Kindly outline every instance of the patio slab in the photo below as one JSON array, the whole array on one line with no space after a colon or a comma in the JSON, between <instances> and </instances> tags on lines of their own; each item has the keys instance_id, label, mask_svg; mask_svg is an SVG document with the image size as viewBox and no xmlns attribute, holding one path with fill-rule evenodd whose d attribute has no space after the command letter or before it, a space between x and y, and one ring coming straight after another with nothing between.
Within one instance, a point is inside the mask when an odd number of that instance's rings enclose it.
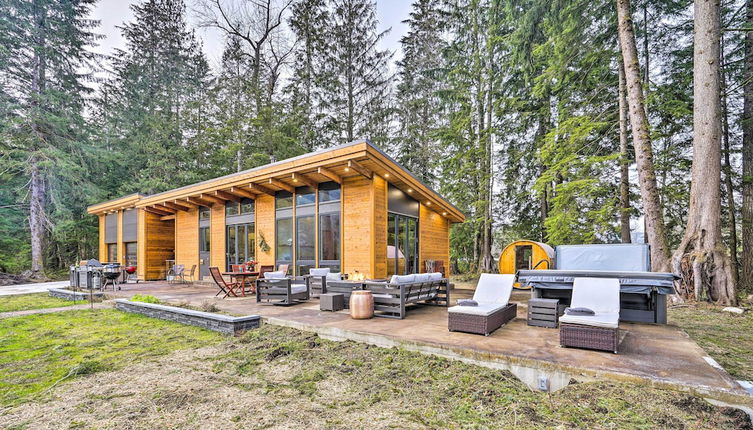
<instances>
[{"instance_id":1,"label":"patio slab","mask_svg":"<svg viewBox=\"0 0 753 430\"><path fill-rule=\"evenodd\" d=\"M127 298L135 294L149 294L168 302L186 302L196 306L208 301L224 311L240 315L260 315L265 322L317 332L324 337L341 340L353 340L387 347L394 346L471 362L489 367L509 369L530 385L543 376L553 390L567 384L571 378L580 381L609 379L647 384L690 392L730 403L753 405L753 398L706 354L684 331L673 325L660 325L621 323L620 328L625 334L617 354L559 347L558 330L527 326L526 319L528 293L515 291L512 300L519 303L517 318L488 337L448 331L446 307L420 306L410 310L405 320L378 318L367 320L352 320L347 312L320 312L318 300L287 307L255 303L255 297L220 299L214 297L216 289L201 285L171 285L161 281L123 285L121 290L107 295ZM455 289L452 296L453 300L472 296L473 290Z\"/></svg>"}]
</instances>

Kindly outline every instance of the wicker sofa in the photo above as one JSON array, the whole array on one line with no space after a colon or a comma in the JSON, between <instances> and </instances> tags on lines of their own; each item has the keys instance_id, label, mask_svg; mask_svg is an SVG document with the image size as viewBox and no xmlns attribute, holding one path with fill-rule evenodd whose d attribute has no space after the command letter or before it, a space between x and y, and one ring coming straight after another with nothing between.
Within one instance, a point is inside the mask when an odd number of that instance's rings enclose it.
<instances>
[{"instance_id":1,"label":"wicker sofa","mask_svg":"<svg viewBox=\"0 0 753 430\"><path fill-rule=\"evenodd\" d=\"M472 300L478 304L474 306L454 306L448 309L448 331L452 331L480 334L487 336L500 327L515 318L517 313L517 304L509 302L516 275L506 274L485 274L481 275Z\"/></svg>"},{"instance_id":2,"label":"wicker sofa","mask_svg":"<svg viewBox=\"0 0 753 430\"><path fill-rule=\"evenodd\" d=\"M567 308L565 315L560 317L560 346L609 351L617 354L619 339L620 284L618 279L610 278L574 278L571 308L587 308L594 311L595 315L577 315L569 314Z\"/></svg>"},{"instance_id":3,"label":"wicker sofa","mask_svg":"<svg viewBox=\"0 0 753 430\"><path fill-rule=\"evenodd\" d=\"M256 302L264 302L280 305L291 305L299 302L308 300L310 296L309 284L302 278L293 278L284 276L281 272L266 272L264 278L257 279L256 284Z\"/></svg>"},{"instance_id":4,"label":"wicker sofa","mask_svg":"<svg viewBox=\"0 0 753 430\"><path fill-rule=\"evenodd\" d=\"M393 276L389 283L379 282L364 282L364 288L373 292L375 316L382 317L404 319L409 305L422 304L448 306L450 298L449 284L447 279L437 272L402 276Z\"/></svg>"}]
</instances>

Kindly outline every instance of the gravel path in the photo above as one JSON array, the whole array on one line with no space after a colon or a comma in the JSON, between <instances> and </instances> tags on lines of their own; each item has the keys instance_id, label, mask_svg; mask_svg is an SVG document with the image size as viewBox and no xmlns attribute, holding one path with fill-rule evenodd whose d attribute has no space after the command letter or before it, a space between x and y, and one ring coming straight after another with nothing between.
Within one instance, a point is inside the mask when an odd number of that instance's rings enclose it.
<instances>
[{"instance_id":1,"label":"gravel path","mask_svg":"<svg viewBox=\"0 0 753 430\"><path fill-rule=\"evenodd\" d=\"M4 286L0 287L0 296L17 295L43 292L47 292L51 288L61 288L69 285L69 281L57 281L53 282L35 283Z\"/></svg>"}]
</instances>

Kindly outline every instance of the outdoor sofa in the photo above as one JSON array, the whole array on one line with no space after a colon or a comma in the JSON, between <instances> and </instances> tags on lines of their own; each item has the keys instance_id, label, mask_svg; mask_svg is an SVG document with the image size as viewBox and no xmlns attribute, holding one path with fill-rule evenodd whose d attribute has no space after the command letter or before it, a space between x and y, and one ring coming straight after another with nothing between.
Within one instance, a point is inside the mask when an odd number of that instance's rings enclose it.
<instances>
[{"instance_id":1,"label":"outdoor sofa","mask_svg":"<svg viewBox=\"0 0 753 430\"><path fill-rule=\"evenodd\" d=\"M560 319L560 346L609 351L617 353L619 337L620 287L619 280L614 278L574 278L571 306ZM579 308L592 310L595 315L577 315L569 314L570 310Z\"/></svg>"},{"instance_id":2,"label":"outdoor sofa","mask_svg":"<svg viewBox=\"0 0 753 430\"><path fill-rule=\"evenodd\" d=\"M373 292L375 316L404 319L406 315L406 309L408 305L421 304L448 306L450 298L449 281L438 272L400 276L396 275L392 277L388 283L380 282L364 282L364 288Z\"/></svg>"},{"instance_id":3,"label":"outdoor sofa","mask_svg":"<svg viewBox=\"0 0 753 430\"><path fill-rule=\"evenodd\" d=\"M480 334L487 336L498 328L515 318L517 313L517 304L509 302L515 280L515 275L509 274L491 274L485 273L480 276L473 298L477 306L466 306L456 305L448 309L448 331L452 331Z\"/></svg>"},{"instance_id":4,"label":"outdoor sofa","mask_svg":"<svg viewBox=\"0 0 753 430\"><path fill-rule=\"evenodd\" d=\"M280 305L289 305L308 300L310 296L309 286L303 278L294 278L286 276L281 270L276 272L267 272L260 278L256 280L256 301L259 302L265 301L269 303Z\"/></svg>"}]
</instances>

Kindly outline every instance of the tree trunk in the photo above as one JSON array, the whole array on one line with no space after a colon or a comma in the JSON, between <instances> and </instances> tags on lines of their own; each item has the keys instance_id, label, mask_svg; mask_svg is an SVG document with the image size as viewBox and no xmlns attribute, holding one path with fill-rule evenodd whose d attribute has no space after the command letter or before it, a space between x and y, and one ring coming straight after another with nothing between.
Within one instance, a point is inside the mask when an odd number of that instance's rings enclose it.
<instances>
[{"instance_id":1,"label":"tree trunk","mask_svg":"<svg viewBox=\"0 0 753 430\"><path fill-rule=\"evenodd\" d=\"M742 129L743 133L742 150L742 221L742 246L741 277L740 288L748 292L753 291L753 31L745 31L743 81L743 108ZM746 0L746 28L753 28L753 0Z\"/></svg>"},{"instance_id":2,"label":"tree trunk","mask_svg":"<svg viewBox=\"0 0 753 430\"><path fill-rule=\"evenodd\" d=\"M729 123L726 90L727 92L725 59L724 52L724 40L722 35L721 41L720 58L720 81L722 120L723 162L724 177L728 214L728 221L730 232L730 239L729 244L732 267L732 274L735 285L739 284L739 262L737 256L738 241L736 227L736 207L734 199L734 191L732 177L732 170L730 158Z\"/></svg>"},{"instance_id":3,"label":"tree trunk","mask_svg":"<svg viewBox=\"0 0 753 430\"><path fill-rule=\"evenodd\" d=\"M720 0L696 0L694 4L694 28L693 95L694 105L693 128L693 162L691 172L691 185L688 221L684 237L673 256L674 271L681 277L680 294L687 298L704 299L727 305L736 303L735 287L730 260L723 243L721 232L721 198L720 194L721 158L721 111L719 62L720 54Z\"/></svg>"},{"instance_id":4,"label":"tree trunk","mask_svg":"<svg viewBox=\"0 0 753 430\"><path fill-rule=\"evenodd\" d=\"M640 70L629 0L617 0L618 22L618 32L625 72L628 106L639 179L640 191L648 240L650 246L652 269L656 271L668 271L670 264L670 254L666 238L653 161L653 152L649 135L648 121L645 109L640 74Z\"/></svg>"},{"instance_id":5,"label":"tree trunk","mask_svg":"<svg viewBox=\"0 0 753 430\"><path fill-rule=\"evenodd\" d=\"M34 1L33 8L36 34L34 38L33 63L33 73L31 87L32 119L31 117L32 139L31 155L29 159L30 177L30 209L29 222L31 241L31 264L32 278L44 278L43 243L45 229L44 224L45 200L45 185L39 165L40 161L39 152L45 141L44 128L41 123L43 114L40 104L46 87L45 24L45 12L38 3Z\"/></svg>"},{"instance_id":6,"label":"tree trunk","mask_svg":"<svg viewBox=\"0 0 753 430\"><path fill-rule=\"evenodd\" d=\"M621 239L622 243L631 243L630 215L629 186L629 169L628 146L628 112L626 96L624 64L621 60L618 65L619 73L618 96L619 120L620 154L619 162L620 166L620 223Z\"/></svg>"}]
</instances>

